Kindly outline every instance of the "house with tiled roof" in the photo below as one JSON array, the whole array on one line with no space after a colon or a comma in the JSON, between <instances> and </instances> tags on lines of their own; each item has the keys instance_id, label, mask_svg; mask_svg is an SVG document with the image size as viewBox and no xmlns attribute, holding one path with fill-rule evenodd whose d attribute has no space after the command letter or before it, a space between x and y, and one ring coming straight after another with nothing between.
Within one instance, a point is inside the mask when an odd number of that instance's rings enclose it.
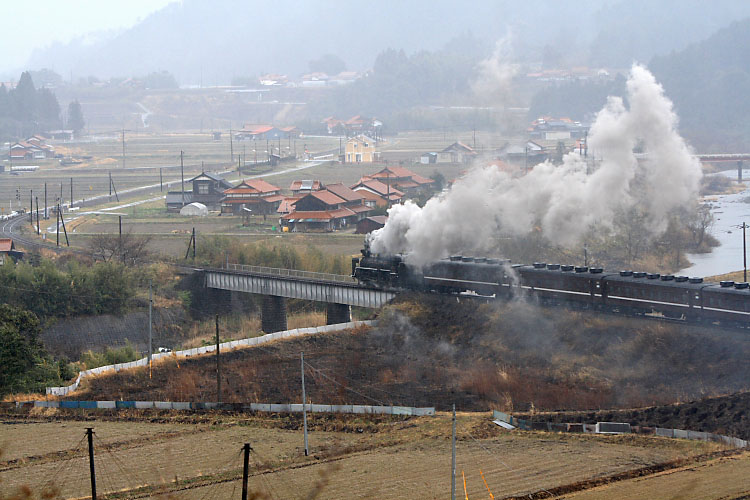
<instances>
[{"instance_id":1,"label":"house with tiled roof","mask_svg":"<svg viewBox=\"0 0 750 500\"><path fill-rule=\"evenodd\" d=\"M296 126L276 127L272 125L264 124L245 124L242 129L234 131L233 135L236 140L271 140L295 138L301 136L301 131Z\"/></svg>"},{"instance_id":2,"label":"house with tiled roof","mask_svg":"<svg viewBox=\"0 0 750 500\"><path fill-rule=\"evenodd\" d=\"M294 202L294 210L289 213L282 215L280 222L282 226L293 232L312 231L318 230L329 231L345 228L356 223L366 217L371 209L365 203L365 197L340 183L329 185L323 190L313 191L303 196Z\"/></svg>"},{"instance_id":3,"label":"house with tiled roof","mask_svg":"<svg viewBox=\"0 0 750 500\"><path fill-rule=\"evenodd\" d=\"M370 176L370 177L390 186L391 189L395 188L407 195L415 195L433 188L434 181L419 175L405 168L398 166L389 166L378 172Z\"/></svg>"},{"instance_id":4,"label":"house with tiled roof","mask_svg":"<svg viewBox=\"0 0 750 500\"><path fill-rule=\"evenodd\" d=\"M4 265L6 261L9 257L14 261L19 260L23 257L24 253L20 251L15 250L15 246L13 240L10 238L0 238L0 265Z\"/></svg>"},{"instance_id":5,"label":"house with tiled roof","mask_svg":"<svg viewBox=\"0 0 750 500\"><path fill-rule=\"evenodd\" d=\"M377 206L386 206L395 203L400 203L404 197L404 193L398 189L369 176L364 176L355 184L349 187L353 190L361 194L365 199L364 203L368 206L374 207Z\"/></svg>"},{"instance_id":6,"label":"house with tiled roof","mask_svg":"<svg viewBox=\"0 0 750 500\"><path fill-rule=\"evenodd\" d=\"M437 153L437 163L470 163L477 155L476 151L471 147L459 141L457 141L441 151Z\"/></svg>"},{"instance_id":7,"label":"house with tiled roof","mask_svg":"<svg viewBox=\"0 0 750 500\"><path fill-rule=\"evenodd\" d=\"M245 215L249 213L255 215L264 215L275 214L280 204L285 197L281 193L280 188L261 179L254 179L250 180L244 180L237 185L223 191L224 196L221 201L221 213L233 215Z\"/></svg>"},{"instance_id":8,"label":"house with tiled roof","mask_svg":"<svg viewBox=\"0 0 750 500\"><path fill-rule=\"evenodd\" d=\"M14 160L29 160L53 158L55 153L54 147L45 143L45 139L43 137L35 135L24 141L19 141L10 145L10 158Z\"/></svg>"},{"instance_id":9,"label":"house with tiled roof","mask_svg":"<svg viewBox=\"0 0 750 500\"><path fill-rule=\"evenodd\" d=\"M291 183L289 188L293 195L304 194L314 191L318 191L326 187L318 180L296 180Z\"/></svg>"},{"instance_id":10,"label":"house with tiled roof","mask_svg":"<svg viewBox=\"0 0 750 500\"><path fill-rule=\"evenodd\" d=\"M370 233L375 230L383 228L387 222L388 218L387 216L382 215L380 216L371 216L364 219L358 223L355 233L358 234L366 234Z\"/></svg>"},{"instance_id":11,"label":"house with tiled roof","mask_svg":"<svg viewBox=\"0 0 750 500\"><path fill-rule=\"evenodd\" d=\"M566 117L560 118L555 118L546 116L535 119L527 130L530 138L552 141L553 140L560 140L575 139L584 137L588 131L588 127L579 122Z\"/></svg>"},{"instance_id":12,"label":"house with tiled roof","mask_svg":"<svg viewBox=\"0 0 750 500\"><path fill-rule=\"evenodd\" d=\"M204 172L185 182L190 184L192 188L191 190L168 191L166 198L167 211L172 212L179 212L183 206L195 202L201 203L211 210L219 210L221 206L221 201L224 196L224 190L233 187L231 183L219 176L214 174Z\"/></svg>"}]
</instances>

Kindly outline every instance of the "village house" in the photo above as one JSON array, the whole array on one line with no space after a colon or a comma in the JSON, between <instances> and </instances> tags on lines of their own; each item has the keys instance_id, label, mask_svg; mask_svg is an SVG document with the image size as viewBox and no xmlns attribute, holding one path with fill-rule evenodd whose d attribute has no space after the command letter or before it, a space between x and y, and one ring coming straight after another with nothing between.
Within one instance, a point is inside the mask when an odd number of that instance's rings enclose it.
<instances>
[{"instance_id":1,"label":"village house","mask_svg":"<svg viewBox=\"0 0 750 500\"><path fill-rule=\"evenodd\" d=\"M166 204L168 212L179 212L182 207L190 203L197 202L205 205L210 210L219 210L223 199L225 190L233 187L231 183L216 175L204 172L186 182L189 182L192 188L191 191L185 191L183 196L182 190L178 191L168 191L166 198Z\"/></svg>"},{"instance_id":2,"label":"village house","mask_svg":"<svg viewBox=\"0 0 750 500\"><path fill-rule=\"evenodd\" d=\"M277 128L271 125L246 125L242 129L238 130L234 134L234 138L237 140L276 140L280 138L284 135L284 132Z\"/></svg>"},{"instance_id":3,"label":"village house","mask_svg":"<svg viewBox=\"0 0 750 500\"><path fill-rule=\"evenodd\" d=\"M375 161L379 158L379 154L375 149L375 141L367 136L363 135L349 138L346 143L344 159L344 163L371 163Z\"/></svg>"},{"instance_id":4,"label":"village house","mask_svg":"<svg viewBox=\"0 0 750 500\"><path fill-rule=\"evenodd\" d=\"M327 133L334 135L343 135L350 137L360 135L367 135L375 138L375 142L381 139L383 124L379 119L366 118L359 115L356 115L346 120L339 119L332 116L323 119L321 123L325 125Z\"/></svg>"},{"instance_id":5,"label":"village house","mask_svg":"<svg viewBox=\"0 0 750 500\"><path fill-rule=\"evenodd\" d=\"M16 261L22 259L24 254L23 252L15 250L14 241L10 238L0 238L0 265L4 265L7 259L11 259L12 261Z\"/></svg>"},{"instance_id":6,"label":"village house","mask_svg":"<svg viewBox=\"0 0 750 500\"><path fill-rule=\"evenodd\" d=\"M330 231L345 228L360 221L368 215L370 208L365 203L365 197L340 183L328 185L325 189L318 191L313 191L299 198L294 204L294 210L282 216L280 222L283 227L292 232L319 231Z\"/></svg>"},{"instance_id":7,"label":"village house","mask_svg":"<svg viewBox=\"0 0 750 500\"><path fill-rule=\"evenodd\" d=\"M384 207L394 203L400 203L404 197L404 193L397 189L369 176L364 176L355 184L349 188L363 195L365 199L364 204L371 207Z\"/></svg>"},{"instance_id":8,"label":"village house","mask_svg":"<svg viewBox=\"0 0 750 500\"><path fill-rule=\"evenodd\" d=\"M53 146L46 144L44 136L35 135L23 141L13 143L10 147L9 155L12 160L29 160L54 158L55 151Z\"/></svg>"},{"instance_id":9,"label":"village house","mask_svg":"<svg viewBox=\"0 0 750 500\"><path fill-rule=\"evenodd\" d=\"M388 219L387 216L382 215L380 216L372 216L368 217L357 223L356 234L367 234L372 232L385 226Z\"/></svg>"},{"instance_id":10,"label":"village house","mask_svg":"<svg viewBox=\"0 0 750 500\"><path fill-rule=\"evenodd\" d=\"M561 118L541 117L534 121L528 129L530 139L538 139L552 141L575 139L583 138L588 132L588 127L581 124L580 122L574 121L569 118Z\"/></svg>"},{"instance_id":11,"label":"village house","mask_svg":"<svg viewBox=\"0 0 750 500\"><path fill-rule=\"evenodd\" d=\"M473 148L459 141L454 143L437 153L436 163L470 163L477 155Z\"/></svg>"},{"instance_id":12,"label":"village house","mask_svg":"<svg viewBox=\"0 0 750 500\"><path fill-rule=\"evenodd\" d=\"M294 211L296 202L305 194L301 195L289 196L283 198L280 203L277 209L277 214L281 216L288 214Z\"/></svg>"},{"instance_id":13,"label":"village house","mask_svg":"<svg viewBox=\"0 0 750 500\"><path fill-rule=\"evenodd\" d=\"M264 215L275 214L280 204L285 197L280 194L280 188L261 179L244 180L236 186L230 188L225 190L223 199L221 201L221 213L233 215Z\"/></svg>"},{"instance_id":14,"label":"village house","mask_svg":"<svg viewBox=\"0 0 750 500\"><path fill-rule=\"evenodd\" d=\"M329 77L326 73L320 72L311 72L313 73L304 74L301 79L301 86L306 87L326 87Z\"/></svg>"},{"instance_id":15,"label":"village house","mask_svg":"<svg viewBox=\"0 0 750 500\"><path fill-rule=\"evenodd\" d=\"M307 194L313 191L318 191L324 188L324 185L318 180L296 180L292 182L289 188L293 195Z\"/></svg>"},{"instance_id":16,"label":"village house","mask_svg":"<svg viewBox=\"0 0 750 500\"><path fill-rule=\"evenodd\" d=\"M378 172L370 176L370 177L388 185L391 189L395 188L405 194L411 196L427 191L433 188L434 184L433 180L421 176L405 168L397 166L389 166Z\"/></svg>"},{"instance_id":17,"label":"village house","mask_svg":"<svg viewBox=\"0 0 750 500\"><path fill-rule=\"evenodd\" d=\"M502 159L511 163L527 166L532 166L547 160L547 153L544 147L532 141L528 141L524 144L509 144L499 150L497 154L498 158Z\"/></svg>"}]
</instances>

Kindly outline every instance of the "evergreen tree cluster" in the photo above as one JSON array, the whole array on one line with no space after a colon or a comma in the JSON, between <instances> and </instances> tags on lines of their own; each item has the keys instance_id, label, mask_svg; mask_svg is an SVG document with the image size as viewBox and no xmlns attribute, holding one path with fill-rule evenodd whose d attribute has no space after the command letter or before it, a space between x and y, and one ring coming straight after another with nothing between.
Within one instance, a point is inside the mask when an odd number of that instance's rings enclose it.
<instances>
[{"instance_id":1,"label":"evergreen tree cluster","mask_svg":"<svg viewBox=\"0 0 750 500\"><path fill-rule=\"evenodd\" d=\"M6 140L25 137L48 130L60 129L62 125L60 107L57 98L51 90L44 88L36 89L30 72L23 72L17 85L14 89L7 89L4 84L0 86L0 139Z\"/></svg>"},{"instance_id":2,"label":"evergreen tree cluster","mask_svg":"<svg viewBox=\"0 0 750 500\"><path fill-rule=\"evenodd\" d=\"M58 317L67 317L108 313L119 314L125 311L134 294L135 284L135 276L125 265L109 262L97 263L92 266L71 262L58 269L52 261L44 259L38 267L25 263L0 265L0 302L24 309L33 313L43 321Z\"/></svg>"}]
</instances>

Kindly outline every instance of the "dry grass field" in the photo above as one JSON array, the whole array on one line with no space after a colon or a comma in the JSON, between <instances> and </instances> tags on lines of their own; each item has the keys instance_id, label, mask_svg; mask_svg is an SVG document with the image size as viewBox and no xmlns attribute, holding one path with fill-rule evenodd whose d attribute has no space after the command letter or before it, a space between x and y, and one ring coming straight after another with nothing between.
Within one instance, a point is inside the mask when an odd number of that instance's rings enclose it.
<instances>
[{"instance_id":1,"label":"dry grass field","mask_svg":"<svg viewBox=\"0 0 750 500\"><path fill-rule=\"evenodd\" d=\"M561 498L580 500L636 500L646 498L668 498L684 500L699 500L715 498L740 500L750 498L750 453L746 452L739 455L719 458L702 463L689 465L653 475L610 484L574 494L565 495Z\"/></svg>"},{"instance_id":2,"label":"dry grass field","mask_svg":"<svg viewBox=\"0 0 750 500\"><path fill-rule=\"evenodd\" d=\"M310 458L303 454L300 416L245 416L221 414L185 415L134 412L121 421L111 421L111 417L94 417L85 421L57 411L34 416L2 418L3 456L0 461L0 499L23 484L39 492L51 479L63 498L86 496L89 486L85 427L94 427L98 489L108 498L239 498L242 443L252 444L250 488L262 498L316 498L364 498L445 498L450 490L451 424L450 414L419 418L332 416L313 415L310 419ZM489 414L458 414L457 464L459 491L462 491L461 472L465 473L470 499L488 495L480 471L495 497L526 494L717 451L717 445L703 443L640 437L615 437L537 433L508 433L489 423Z\"/></svg>"}]
</instances>

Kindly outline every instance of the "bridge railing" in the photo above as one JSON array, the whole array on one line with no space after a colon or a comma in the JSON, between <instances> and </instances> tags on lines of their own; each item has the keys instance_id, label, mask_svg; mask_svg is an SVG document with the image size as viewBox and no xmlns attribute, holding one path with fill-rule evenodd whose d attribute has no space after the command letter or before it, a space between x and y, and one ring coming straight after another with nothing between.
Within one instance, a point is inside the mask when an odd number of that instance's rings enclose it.
<instances>
[{"instance_id":1,"label":"bridge railing","mask_svg":"<svg viewBox=\"0 0 750 500\"><path fill-rule=\"evenodd\" d=\"M312 280L323 281L349 283L353 283L354 279L351 276L298 270L238 264L227 264L226 269L232 271L262 274L275 276L292 277Z\"/></svg>"}]
</instances>

